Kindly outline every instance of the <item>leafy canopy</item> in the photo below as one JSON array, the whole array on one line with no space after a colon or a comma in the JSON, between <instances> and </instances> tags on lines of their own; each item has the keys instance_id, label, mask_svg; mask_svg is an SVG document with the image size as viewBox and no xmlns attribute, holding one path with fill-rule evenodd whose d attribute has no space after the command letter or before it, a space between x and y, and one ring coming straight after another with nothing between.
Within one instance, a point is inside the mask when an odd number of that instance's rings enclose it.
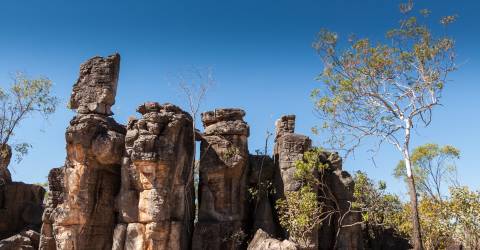
<instances>
[{"instance_id":1,"label":"leafy canopy","mask_svg":"<svg viewBox=\"0 0 480 250\"><path fill-rule=\"evenodd\" d=\"M58 99L51 94L52 81L47 78L43 77L32 79L22 73L16 73L13 78L13 83L6 89L0 86L0 144L3 150L10 144L12 144L17 153L17 161L20 161L23 155L27 154L30 144L26 143L12 143L11 140L14 135L15 130L23 120L29 117L35 113L40 114L45 118L54 112L58 103Z\"/></svg>"},{"instance_id":2,"label":"leafy canopy","mask_svg":"<svg viewBox=\"0 0 480 250\"><path fill-rule=\"evenodd\" d=\"M313 45L323 61L324 68L318 79L324 84L312 91L311 96L314 100L316 110L324 122L320 129L331 130L331 136L328 140L331 146L339 150L346 150L347 155L355 149L364 138L371 137L380 138L379 144L386 142L394 144L400 151L404 151L403 141L405 130L409 130L418 123L428 125L432 117L432 109L440 103L441 94L445 87L448 74L455 70L454 40L446 36L435 37L425 21L430 12L422 9L417 15L411 13L411 6L403 9L405 16L400 22L399 27L388 31L384 40L374 41L368 38L358 38L351 36L345 46L341 45L338 33L322 29ZM441 20L441 25L446 26L455 20L456 16L448 16Z\"/></svg>"}]
</instances>

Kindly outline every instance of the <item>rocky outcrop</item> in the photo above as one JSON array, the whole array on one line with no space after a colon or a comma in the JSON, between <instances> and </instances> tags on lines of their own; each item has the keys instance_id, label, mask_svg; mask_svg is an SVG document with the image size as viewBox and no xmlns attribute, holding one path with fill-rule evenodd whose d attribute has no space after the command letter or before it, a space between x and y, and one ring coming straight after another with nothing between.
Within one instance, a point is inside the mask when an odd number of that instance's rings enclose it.
<instances>
[{"instance_id":1,"label":"rocky outcrop","mask_svg":"<svg viewBox=\"0 0 480 250\"><path fill-rule=\"evenodd\" d=\"M48 178L50 194L46 204L40 238L21 230L39 223L30 207L16 207L23 223L16 221L11 223L21 225L7 234L12 238L0 242L0 246L28 249L38 243L43 250L77 250L100 249L131 250L169 250L272 249L301 249L289 240L288 233L279 226L275 205L276 199L285 198L285 193L298 191L304 184L295 177L295 162L302 159L313 142L306 136L295 133L295 115L281 117L276 124L274 158L264 155L249 155L248 148L249 125L244 121L245 111L238 109L219 109L201 114L205 132L193 131L193 118L175 105L147 102L137 108L142 117L129 119L127 126L120 125L111 117L118 81L120 57L116 54L108 57L94 57L81 65L79 78L74 86L69 105L78 112L66 130L67 152L65 166L51 170ZM342 168L341 160L335 153L321 152L321 163L328 166L321 181L331 190L339 213L347 213L353 197L353 180ZM339 227L332 223L325 223L311 234L311 246L317 249L362 249L360 225L343 228L336 238ZM4 213L3 206L12 200L7 189L16 184L10 181L6 158L0 162L0 205L0 213ZM198 200L195 199L194 174L195 140L200 141L198 191ZM34 200L37 206L43 196L41 189L28 196L34 189L18 185L17 190L24 188L25 200ZM354 224L359 221L359 214L347 214L342 224ZM18 215L4 214L0 219L0 232L7 217ZM318 201L331 202L322 199L319 192Z\"/></svg>"},{"instance_id":2,"label":"rocky outcrop","mask_svg":"<svg viewBox=\"0 0 480 250\"><path fill-rule=\"evenodd\" d=\"M275 165L273 159L267 155L250 155L249 160L248 187L249 212L250 232L253 236L257 230L261 229L269 235L278 235L278 225L274 217L275 217L275 190L274 183Z\"/></svg>"},{"instance_id":3,"label":"rocky outcrop","mask_svg":"<svg viewBox=\"0 0 480 250\"><path fill-rule=\"evenodd\" d=\"M283 197L284 193L290 191L298 191L302 183L295 179L294 175L295 171L295 162L303 159L303 153L310 149L312 143L310 139L306 136L294 133L295 125L295 115L288 115L280 118L275 124L276 128L274 152L274 156L277 162L277 178L279 177L282 179L277 179L277 190L279 197Z\"/></svg>"},{"instance_id":4,"label":"rocky outcrop","mask_svg":"<svg viewBox=\"0 0 480 250\"><path fill-rule=\"evenodd\" d=\"M193 222L195 214L192 158L194 141L191 116L176 106L169 104L160 105L151 101L140 106L137 111L143 115L141 119L131 119L128 124L125 145L126 150L122 161L121 182L121 189L116 202L119 216L119 222L116 227L113 238L113 249L153 249L178 250L190 248L190 242L193 231Z\"/></svg>"},{"instance_id":5,"label":"rocky outcrop","mask_svg":"<svg viewBox=\"0 0 480 250\"><path fill-rule=\"evenodd\" d=\"M31 230L25 230L21 232L8 238L4 239L0 241L0 250L33 250L38 249L39 243L39 237L40 237L38 232Z\"/></svg>"},{"instance_id":6,"label":"rocky outcrop","mask_svg":"<svg viewBox=\"0 0 480 250\"><path fill-rule=\"evenodd\" d=\"M22 183L23 182L12 182L8 167L12 155L10 146L4 145L0 151L0 239L4 239L19 233L24 230L34 230L38 232L40 228L43 209L43 201L45 194L45 189L41 186Z\"/></svg>"},{"instance_id":7,"label":"rocky outcrop","mask_svg":"<svg viewBox=\"0 0 480 250\"><path fill-rule=\"evenodd\" d=\"M10 172L8 168L12 155L11 147L9 145L5 144L2 146L0 146L0 191L2 187L12 182L11 176ZM2 201L2 196L1 191L0 193L0 206Z\"/></svg>"},{"instance_id":8,"label":"rocky outcrop","mask_svg":"<svg viewBox=\"0 0 480 250\"><path fill-rule=\"evenodd\" d=\"M287 240L280 240L273 238L267 233L261 229L257 229L259 230L256 232L254 237L249 244L247 250L297 250L301 249L299 246L292 242Z\"/></svg>"},{"instance_id":9,"label":"rocky outcrop","mask_svg":"<svg viewBox=\"0 0 480 250\"><path fill-rule=\"evenodd\" d=\"M319 156L320 162L326 166L324 173L317 173L319 180L328 190L328 192L322 188L318 188L319 197L326 197L318 199L337 211L332 217L330 221L339 221L339 216L342 215L341 226L336 223L324 223L309 236L310 240L310 247L317 249L363 249L362 232L361 225L357 223L361 221L360 214L350 211L350 205L353 200L354 183L348 172L342 170L342 162L337 153L321 152ZM280 118L276 123L276 129L274 155L277 160L276 190L278 195L277 198L284 198L287 192L298 191L302 184L295 176L295 162L303 159L303 155L307 150L311 149L311 141L308 137L294 133L295 127L295 115L288 115ZM354 225L344 227L344 225Z\"/></svg>"},{"instance_id":10,"label":"rocky outcrop","mask_svg":"<svg viewBox=\"0 0 480 250\"><path fill-rule=\"evenodd\" d=\"M97 56L90 59L80 66L80 75L76 83L74 84L72 93L69 104L69 108L76 110L80 114L91 114L112 115L111 108L115 102L120 65L120 54L115 54L105 58Z\"/></svg>"},{"instance_id":11,"label":"rocky outcrop","mask_svg":"<svg viewBox=\"0 0 480 250\"><path fill-rule=\"evenodd\" d=\"M341 215L343 218L340 223L342 227L337 223L333 223L329 225L325 223L321 226L318 236L318 242L321 242L318 248L327 250L332 248L341 249L363 249L363 240L361 223L361 214L357 212L352 211L351 207L351 203L354 199L353 195L354 189L354 183L351 175L347 172L342 170L342 161L337 153L323 152L320 156L320 162L326 166L323 179L325 185L333 197L328 200L324 200L324 202L335 208L338 212L332 217L332 221L339 221ZM324 197L329 195L324 194Z\"/></svg>"},{"instance_id":12,"label":"rocky outcrop","mask_svg":"<svg viewBox=\"0 0 480 250\"><path fill-rule=\"evenodd\" d=\"M11 182L3 187L1 191L3 194L3 203L0 209L0 239L6 238L18 233L23 230L31 229L38 232L40 229L43 210L43 202L45 191L41 186L16 182Z\"/></svg>"},{"instance_id":13,"label":"rocky outcrop","mask_svg":"<svg viewBox=\"0 0 480 250\"><path fill-rule=\"evenodd\" d=\"M243 120L245 112L239 109L216 109L218 110L202 113L202 121L205 128L201 143L199 174L199 199L198 222L196 223L193 241L193 249L240 249L246 236L245 229L245 223L247 212L246 194L247 188L246 180L249 154L248 153L247 137L249 136L249 127Z\"/></svg>"},{"instance_id":14,"label":"rocky outcrop","mask_svg":"<svg viewBox=\"0 0 480 250\"><path fill-rule=\"evenodd\" d=\"M55 217L52 217L52 213L64 200L65 190L64 185L64 167L60 167L51 169L48 176L49 189L49 193L48 198L46 202L46 208L43 215L42 220L43 222L40 235L40 239L41 245L40 249L52 250L56 249L56 244L53 229L53 225Z\"/></svg>"},{"instance_id":15,"label":"rocky outcrop","mask_svg":"<svg viewBox=\"0 0 480 250\"><path fill-rule=\"evenodd\" d=\"M66 132L67 150L67 156L63 175L64 187L63 200L54 208L48 209L44 217L45 224L52 224L51 228L43 230L45 240L54 237L56 249L111 249L113 231L115 224L114 202L120 186L120 170L122 156L124 151L125 127L117 123L111 117L110 107L114 104L119 70L120 56L116 54L105 58L95 57L82 64L78 81L74 86L70 102L70 107L77 110L77 115L72 119ZM55 249L50 244L46 244L42 241L39 249ZM51 231L51 235L47 235L47 231Z\"/></svg>"}]
</instances>

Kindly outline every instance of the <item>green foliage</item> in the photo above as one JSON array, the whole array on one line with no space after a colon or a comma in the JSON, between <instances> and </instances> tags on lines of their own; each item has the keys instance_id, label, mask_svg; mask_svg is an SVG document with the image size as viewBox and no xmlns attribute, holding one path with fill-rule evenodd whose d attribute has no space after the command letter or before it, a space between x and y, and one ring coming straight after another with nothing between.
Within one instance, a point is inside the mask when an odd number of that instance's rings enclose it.
<instances>
[{"instance_id":1,"label":"green foliage","mask_svg":"<svg viewBox=\"0 0 480 250\"><path fill-rule=\"evenodd\" d=\"M336 149L345 150L347 154L351 152L367 137L379 138L379 143L390 142L403 152L401 141L405 134L405 130L409 130L418 123L429 125L432 117L432 109L440 104L441 94L445 87L449 73L456 69L454 61L455 55L453 39L445 35L436 36L426 24L431 11L423 9L416 15L412 11L414 3L410 2L401 7L404 16L398 27L387 31L385 40L374 41L369 38L361 38L349 37L347 45L343 46L337 33L324 29L319 32L313 47L321 57L324 67L317 79L323 83L311 92L315 108L324 123L320 128L331 132L327 142ZM440 21L444 26L455 22L455 16L447 16Z\"/></svg>"},{"instance_id":2,"label":"green foliage","mask_svg":"<svg viewBox=\"0 0 480 250\"><path fill-rule=\"evenodd\" d=\"M397 227L401 219L400 215L403 209L403 206L398 196L393 194L386 193L386 182L380 181L376 184L364 173L358 170L353 177L355 182L354 197L355 197L354 208L360 210L362 215L363 221L371 227L374 226L381 226L387 228L393 228L397 230Z\"/></svg>"},{"instance_id":3,"label":"green foliage","mask_svg":"<svg viewBox=\"0 0 480 250\"><path fill-rule=\"evenodd\" d=\"M328 168L328 165L321 163L321 156L323 152L323 148L316 147L308 151L303 154L303 159L295 162L295 170L294 177L298 180L302 182L311 187L314 187L318 182L318 173Z\"/></svg>"},{"instance_id":4,"label":"green foliage","mask_svg":"<svg viewBox=\"0 0 480 250\"><path fill-rule=\"evenodd\" d=\"M449 211L452 215L453 219L449 220L454 224L455 229L454 238L465 244L466 249L480 249L480 191L471 191L466 187L450 187L451 199L449 205Z\"/></svg>"},{"instance_id":5,"label":"green foliage","mask_svg":"<svg viewBox=\"0 0 480 250\"><path fill-rule=\"evenodd\" d=\"M14 76L12 85L6 90L0 87L0 145L12 144L17 154L17 161L21 160L23 156L27 154L28 150L31 146L27 143L12 143L11 139L14 134L15 129L19 126L22 121L35 113L42 115L45 118L53 113L58 103L57 97L52 96L51 92L52 82L47 78L42 77L34 79L28 77L22 73L18 73Z\"/></svg>"},{"instance_id":6,"label":"green foliage","mask_svg":"<svg viewBox=\"0 0 480 250\"><path fill-rule=\"evenodd\" d=\"M314 148L303 154L303 159L295 162L295 171L294 176L296 180L300 182L302 186L300 190L287 192L284 199L277 200L276 207L278 213L281 226L287 230L291 239L303 247L308 248L312 242L310 237L314 229L318 227L326 217L323 210L323 204L318 203L318 194L316 191L318 184L318 172L326 167L320 161L320 155L323 151L319 148Z\"/></svg>"},{"instance_id":7,"label":"green foliage","mask_svg":"<svg viewBox=\"0 0 480 250\"><path fill-rule=\"evenodd\" d=\"M440 146L436 144L429 143L415 148L411 154L411 160L413 167L413 171L415 178L417 189L421 195L427 195L434 199L440 199L445 195L442 195L442 184L456 184L456 169L455 160L460 159L460 151L455 147L450 145ZM398 178L402 178L407 182L407 177L405 169L405 163L402 159L396 167L394 171L394 176Z\"/></svg>"},{"instance_id":8,"label":"green foliage","mask_svg":"<svg viewBox=\"0 0 480 250\"><path fill-rule=\"evenodd\" d=\"M446 196L442 199L438 199L429 195L425 195L420 197L418 209L419 211L423 242L425 249L445 249L454 242L461 243L467 249L479 249L480 245L480 191L470 191L467 187L450 187L450 196ZM386 185L380 182L376 185L364 172L357 172L354 176L355 186L354 195L355 199L354 208L361 211L363 221L369 234L373 235L372 229L377 227L388 228L392 229L400 235L411 237L413 228L411 219L412 213L412 209L410 203L402 203L397 196L385 192ZM452 146L441 152L457 152ZM426 155L431 155L432 150L428 150ZM438 148L430 145L424 148Z\"/></svg>"},{"instance_id":9,"label":"green foliage","mask_svg":"<svg viewBox=\"0 0 480 250\"><path fill-rule=\"evenodd\" d=\"M298 191L287 192L285 199L281 199L277 201L276 208L280 215L279 218L281 226L287 229L290 235L290 238L294 241L305 247L310 245L310 235L321 223L323 215L321 206L317 201L317 194L310 186L304 186Z\"/></svg>"}]
</instances>

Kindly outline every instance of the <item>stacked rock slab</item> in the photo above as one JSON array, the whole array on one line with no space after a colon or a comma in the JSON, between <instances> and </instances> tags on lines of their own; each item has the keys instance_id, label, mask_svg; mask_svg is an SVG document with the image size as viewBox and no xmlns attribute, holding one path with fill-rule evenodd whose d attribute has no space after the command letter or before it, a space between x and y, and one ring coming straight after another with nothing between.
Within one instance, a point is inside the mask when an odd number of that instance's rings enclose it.
<instances>
[{"instance_id":1,"label":"stacked rock slab","mask_svg":"<svg viewBox=\"0 0 480 250\"><path fill-rule=\"evenodd\" d=\"M119 215L119 224L117 224L113 238L113 249L119 250L148 249L176 250L189 249L193 230L193 222L195 213L194 200L193 169L192 162L194 141L191 116L176 106L169 104L160 105L151 101L140 106L137 110L143 117L139 119L131 119L128 124L125 142L126 151L122 161L122 179L121 190L117 199L117 207Z\"/></svg>"},{"instance_id":2,"label":"stacked rock slab","mask_svg":"<svg viewBox=\"0 0 480 250\"><path fill-rule=\"evenodd\" d=\"M112 115L111 108L115 101L120 62L120 57L117 53L106 58L94 57L80 66L80 75L77 82L74 86L70 102L70 107L77 110L77 115L72 119L66 132L67 154L64 170L64 187L63 201L50 211L44 215L45 224L42 233L44 239L54 239L55 245L41 242L40 249L59 249L63 250L78 249L112 249L112 236L115 223L114 202L120 186L120 172L121 160L124 152L125 128L109 116Z\"/></svg>"},{"instance_id":3,"label":"stacked rock slab","mask_svg":"<svg viewBox=\"0 0 480 250\"><path fill-rule=\"evenodd\" d=\"M202 114L202 121L205 128L201 143L199 174L199 201L198 222L195 226L193 242L193 249L241 249L245 234L246 202L248 154L247 138L249 134L249 126L243 120L245 112L239 109L219 109Z\"/></svg>"}]
</instances>

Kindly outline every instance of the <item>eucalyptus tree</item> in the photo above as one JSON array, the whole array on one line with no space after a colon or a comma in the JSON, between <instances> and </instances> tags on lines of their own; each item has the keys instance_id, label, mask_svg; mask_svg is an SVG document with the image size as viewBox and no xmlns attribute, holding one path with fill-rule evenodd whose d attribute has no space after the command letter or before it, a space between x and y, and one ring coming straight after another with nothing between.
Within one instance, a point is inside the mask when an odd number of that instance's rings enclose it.
<instances>
[{"instance_id":1,"label":"eucalyptus tree","mask_svg":"<svg viewBox=\"0 0 480 250\"><path fill-rule=\"evenodd\" d=\"M432 200L441 201L446 197L445 193L446 189L444 186L459 186L457 178L457 170L455 160L460 159L460 150L450 145L440 146L437 144L429 143L416 147L411 154L412 170L415 177L415 182L417 190L422 196L429 196ZM394 175L397 178L403 178L407 181L407 176L405 168L405 161L401 160L395 168Z\"/></svg>"},{"instance_id":2,"label":"eucalyptus tree","mask_svg":"<svg viewBox=\"0 0 480 250\"><path fill-rule=\"evenodd\" d=\"M345 150L346 156L354 152L365 139L369 142L375 141L375 152L385 142L392 144L400 153L404 161L408 183L413 225L412 239L415 249L423 249L417 202L417 194L410 150L414 129L420 126L427 126L431 123L434 109L441 104L442 93L447 84L449 73L455 70L454 40L446 35L436 36L425 21L431 12L427 10L420 10L417 15L413 10L413 2L400 5L403 16L398 27L386 32L386 39L374 41L368 38L356 38L351 36L345 46L340 45L337 33L324 29L319 32L318 37L313 46L323 60L324 68L318 79L323 82L322 86L313 90L312 95L317 113L323 121L321 128L330 131L328 141L334 149ZM445 27L456 20L456 16L445 16L439 22Z\"/></svg>"},{"instance_id":3,"label":"eucalyptus tree","mask_svg":"<svg viewBox=\"0 0 480 250\"><path fill-rule=\"evenodd\" d=\"M0 154L2 161L9 161L9 159L4 159L11 157L11 145L17 153L17 162L28 152L30 144L23 142L13 142L12 140L18 127L25 119L30 117L35 114L39 114L46 118L54 112L58 103L58 99L52 95L51 90L52 84L51 80L45 77L34 78L30 78L25 74L20 72L15 74L12 78L12 83L8 86L0 86Z\"/></svg>"}]
</instances>

